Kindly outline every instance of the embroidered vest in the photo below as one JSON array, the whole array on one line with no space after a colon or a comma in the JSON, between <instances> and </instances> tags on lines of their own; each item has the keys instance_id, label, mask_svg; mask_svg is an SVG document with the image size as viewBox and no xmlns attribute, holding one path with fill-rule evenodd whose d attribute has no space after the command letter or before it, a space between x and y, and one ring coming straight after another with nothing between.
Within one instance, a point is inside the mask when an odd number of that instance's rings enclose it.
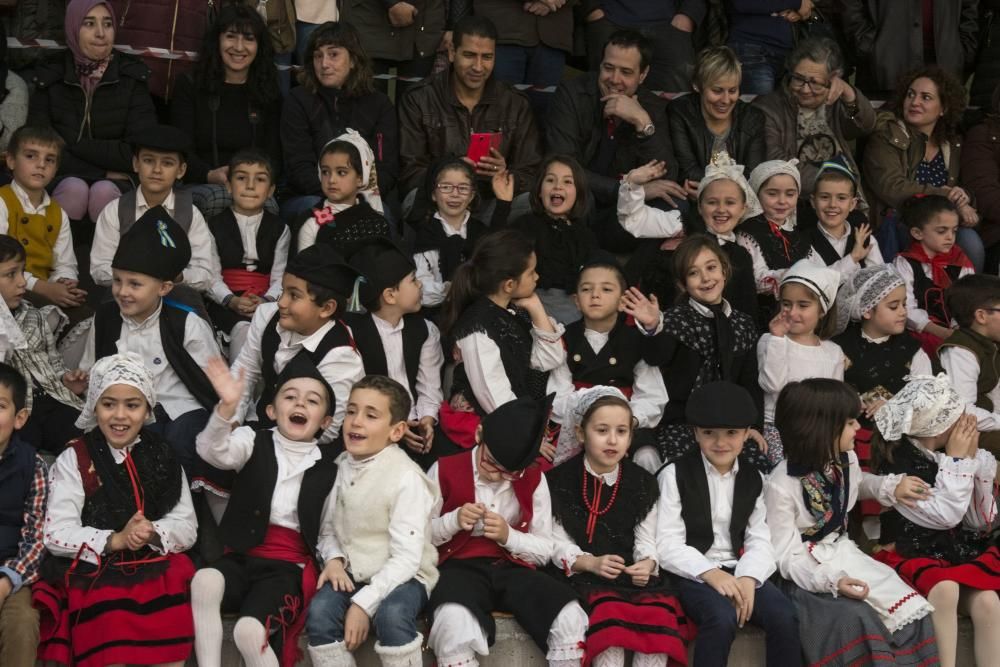
<instances>
[{"instance_id":1,"label":"embroidered vest","mask_svg":"<svg viewBox=\"0 0 1000 667\"><path fill-rule=\"evenodd\" d=\"M809 254L810 246L809 241L798 229L773 231L769 222L762 213L739 224L738 230L754 239L760 249L768 268L773 269L788 269L797 261L804 258Z\"/></svg>"},{"instance_id":2,"label":"embroidered vest","mask_svg":"<svg viewBox=\"0 0 1000 667\"><path fill-rule=\"evenodd\" d=\"M331 246L346 257L351 255L361 245L375 238L390 238L390 229L387 220L360 197L359 203L335 214L332 219L320 225L316 238L316 244L324 243Z\"/></svg>"},{"instance_id":3,"label":"embroidered vest","mask_svg":"<svg viewBox=\"0 0 1000 667\"><path fill-rule=\"evenodd\" d=\"M366 374L384 375L388 377L388 371L386 355L378 328L370 313L346 313L344 319L345 323L350 327L356 346L362 358ZM403 356L409 390L414 403L417 397L416 384L422 348L429 334L426 320L420 314L408 314L403 317L404 326L402 330Z\"/></svg>"},{"instance_id":4,"label":"embroidered vest","mask_svg":"<svg viewBox=\"0 0 1000 667\"><path fill-rule=\"evenodd\" d=\"M26 255L25 270L41 280L47 280L52 270L54 262L53 249L59 234L62 222L62 210L54 199L50 201L43 214L26 214L19 199L10 185L0 187L0 197L6 205L8 213L8 235L18 240L24 248Z\"/></svg>"},{"instance_id":5,"label":"embroidered vest","mask_svg":"<svg viewBox=\"0 0 1000 667\"><path fill-rule=\"evenodd\" d=\"M861 396L863 400L888 400L906 384L904 378L908 375L913 356L920 348L919 342L907 333L890 336L889 340L882 343L871 342L863 337L860 323L852 323L846 330L832 339L843 350L845 357L844 381L853 387ZM862 416L860 420L865 428L871 428L871 421Z\"/></svg>"},{"instance_id":6,"label":"embroidered vest","mask_svg":"<svg viewBox=\"0 0 1000 667\"><path fill-rule=\"evenodd\" d=\"M31 491L35 472L36 454L35 449L19 438L16 433L11 437L6 450L0 459L0 562L18 555L25 515L25 503Z\"/></svg>"},{"instance_id":7,"label":"embroidered vest","mask_svg":"<svg viewBox=\"0 0 1000 667\"><path fill-rule=\"evenodd\" d=\"M948 312L944 298L944 290L935 284L932 279L925 274L923 264L919 261L909 257L904 257L910 266L914 277L913 287L914 295L919 307L925 310L934 322L948 328L951 318ZM962 269L958 266L947 266L946 271L953 282L957 280Z\"/></svg>"},{"instance_id":8,"label":"embroidered vest","mask_svg":"<svg viewBox=\"0 0 1000 667\"><path fill-rule=\"evenodd\" d=\"M234 213L231 208L227 208L208 222L208 227L215 240L222 269L246 269L243 261L245 250L241 233ZM269 275L274 261L276 246L286 227L283 221L277 216L269 212L265 211L256 232L256 247L258 258L255 264L255 272Z\"/></svg>"}]
</instances>

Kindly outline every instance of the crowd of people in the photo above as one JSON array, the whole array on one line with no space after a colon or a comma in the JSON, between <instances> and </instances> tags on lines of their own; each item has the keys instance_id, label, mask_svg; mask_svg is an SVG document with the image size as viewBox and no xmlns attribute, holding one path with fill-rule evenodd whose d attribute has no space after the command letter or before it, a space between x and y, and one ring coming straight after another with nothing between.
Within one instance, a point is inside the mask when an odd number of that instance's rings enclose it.
<instances>
[{"instance_id":1,"label":"crowd of people","mask_svg":"<svg viewBox=\"0 0 1000 667\"><path fill-rule=\"evenodd\" d=\"M496 640L496 612L510 612L554 667L688 664L721 667L746 622L764 629L768 665L958 664L959 615L971 616L977 665L1000 664L1000 550L995 543L997 461L1000 448L1000 80L991 48L993 2L969 0L869 1L454 0L222 3L33 0L21 3L6 23L16 45L60 31L65 51L0 50L0 147L6 158L0 186L0 665L222 665L223 614L236 615L231 639L248 667L290 667L302 659L301 638L315 667L346 667L370 635L385 667L417 667L428 648L442 667L476 665Z\"/></svg>"}]
</instances>

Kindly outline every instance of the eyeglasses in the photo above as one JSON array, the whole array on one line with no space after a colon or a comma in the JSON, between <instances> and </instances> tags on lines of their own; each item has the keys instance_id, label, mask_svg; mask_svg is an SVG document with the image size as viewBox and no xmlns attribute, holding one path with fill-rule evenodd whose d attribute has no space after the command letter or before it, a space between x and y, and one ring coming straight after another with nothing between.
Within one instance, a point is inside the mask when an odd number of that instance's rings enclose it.
<instances>
[{"instance_id":1,"label":"eyeglasses","mask_svg":"<svg viewBox=\"0 0 1000 667\"><path fill-rule=\"evenodd\" d=\"M497 463L482 445L480 448L480 464L489 472L499 474L501 478L507 481L517 481L524 477L526 470L514 471L509 471L502 467Z\"/></svg>"},{"instance_id":2,"label":"eyeglasses","mask_svg":"<svg viewBox=\"0 0 1000 667\"><path fill-rule=\"evenodd\" d=\"M456 191L462 195L469 195L472 191L472 186L468 184L461 184L457 185L449 183L438 183L435 188L443 194L451 194Z\"/></svg>"},{"instance_id":3,"label":"eyeglasses","mask_svg":"<svg viewBox=\"0 0 1000 667\"><path fill-rule=\"evenodd\" d=\"M820 92L830 87L830 82L825 82L805 77L795 73L788 74L790 87L796 90L801 90L807 88L812 92Z\"/></svg>"}]
</instances>

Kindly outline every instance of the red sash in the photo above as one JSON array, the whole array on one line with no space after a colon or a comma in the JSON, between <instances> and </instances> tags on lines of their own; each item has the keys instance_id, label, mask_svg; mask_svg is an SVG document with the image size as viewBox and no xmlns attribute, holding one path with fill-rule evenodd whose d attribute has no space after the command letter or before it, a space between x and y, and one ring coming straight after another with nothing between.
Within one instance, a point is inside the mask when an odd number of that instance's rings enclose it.
<instances>
[{"instance_id":1,"label":"red sash","mask_svg":"<svg viewBox=\"0 0 1000 667\"><path fill-rule=\"evenodd\" d=\"M222 276L225 283L234 293L245 294L251 294L260 296L266 293L270 285L270 276L263 273L234 268L232 269L222 269Z\"/></svg>"}]
</instances>

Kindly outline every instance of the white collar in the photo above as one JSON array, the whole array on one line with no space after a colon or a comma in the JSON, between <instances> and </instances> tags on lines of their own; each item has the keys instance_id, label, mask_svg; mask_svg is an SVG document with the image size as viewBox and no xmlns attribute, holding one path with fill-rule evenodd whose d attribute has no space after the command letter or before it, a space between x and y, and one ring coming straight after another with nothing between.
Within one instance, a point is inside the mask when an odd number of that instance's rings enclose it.
<instances>
[{"instance_id":1,"label":"white collar","mask_svg":"<svg viewBox=\"0 0 1000 667\"><path fill-rule=\"evenodd\" d=\"M870 337L862 328L861 333L863 340L874 343L879 344L884 343L890 339L890 334L879 338Z\"/></svg>"},{"instance_id":2,"label":"white collar","mask_svg":"<svg viewBox=\"0 0 1000 667\"><path fill-rule=\"evenodd\" d=\"M345 464L354 471L358 471L366 469L382 456L384 452L392 447L396 446L394 442L390 444L378 452L364 459L357 460L349 453L345 451L341 464Z\"/></svg>"},{"instance_id":3,"label":"white collar","mask_svg":"<svg viewBox=\"0 0 1000 667\"><path fill-rule=\"evenodd\" d=\"M233 208L232 211L239 227L259 225L262 219L264 213L263 209L257 213L250 216L239 213Z\"/></svg>"},{"instance_id":4,"label":"white collar","mask_svg":"<svg viewBox=\"0 0 1000 667\"><path fill-rule=\"evenodd\" d=\"M713 232L709 232L720 242L720 245L726 243L736 243L736 236L735 229L726 234L717 234Z\"/></svg>"},{"instance_id":5,"label":"white collar","mask_svg":"<svg viewBox=\"0 0 1000 667\"><path fill-rule=\"evenodd\" d=\"M163 302L161 298L157 307L151 315L141 322L138 322L132 318L122 315L121 316L124 323L131 329L136 330L149 328L158 322L162 310Z\"/></svg>"},{"instance_id":6,"label":"white collar","mask_svg":"<svg viewBox=\"0 0 1000 667\"><path fill-rule=\"evenodd\" d=\"M310 335L305 336L284 328L279 323L277 324L279 337L287 346L299 345L311 351L315 350L326 334L330 330L336 325L335 321L331 320L320 327L317 331Z\"/></svg>"},{"instance_id":7,"label":"white collar","mask_svg":"<svg viewBox=\"0 0 1000 667\"><path fill-rule=\"evenodd\" d=\"M319 449L316 445L319 440L313 439L306 441L300 441L292 440L281 434L277 426L271 429L273 433L273 440L284 448L297 453L308 454L311 447L315 452L315 459L320 458L321 453Z\"/></svg>"},{"instance_id":8,"label":"white collar","mask_svg":"<svg viewBox=\"0 0 1000 667\"><path fill-rule=\"evenodd\" d=\"M734 461L732 469L728 473L722 474L702 453L701 456L707 475L723 479L728 479L731 477L735 477L739 469L739 460L738 458Z\"/></svg>"},{"instance_id":9,"label":"white collar","mask_svg":"<svg viewBox=\"0 0 1000 667\"><path fill-rule=\"evenodd\" d=\"M29 196L26 190L15 181L11 181L11 187L26 213L38 213L46 209L51 201L49 194L43 190L43 198L40 206L36 207L31 203Z\"/></svg>"},{"instance_id":10,"label":"white collar","mask_svg":"<svg viewBox=\"0 0 1000 667\"><path fill-rule=\"evenodd\" d=\"M120 465L141 440L138 436L132 443L121 448L116 448L110 445L108 445L112 457L115 463Z\"/></svg>"},{"instance_id":11,"label":"white collar","mask_svg":"<svg viewBox=\"0 0 1000 667\"><path fill-rule=\"evenodd\" d=\"M824 225L817 221L817 228L824 237L831 241L838 242L846 239L851 232L851 227L845 220L845 230L843 236L837 237L830 233Z\"/></svg>"},{"instance_id":12,"label":"white collar","mask_svg":"<svg viewBox=\"0 0 1000 667\"><path fill-rule=\"evenodd\" d=\"M337 204L332 202L327 199L324 199L322 208L330 208L334 213L338 213L343 211L358 204L358 199L355 200L355 202L344 204Z\"/></svg>"},{"instance_id":13,"label":"white collar","mask_svg":"<svg viewBox=\"0 0 1000 667\"><path fill-rule=\"evenodd\" d=\"M463 239L467 237L467 224L471 216L470 212L466 211L462 222L457 230L444 220L440 213L435 213L433 217L440 221L443 230L446 236L460 235Z\"/></svg>"},{"instance_id":14,"label":"white collar","mask_svg":"<svg viewBox=\"0 0 1000 667\"><path fill-rule=\"evenodd\" d=\"M611 471L601 474L594 472L588 460L584 457L584 465L586 470L589 475L602 479L604 484L610 486L614 486L618 481L620 465L616 465Z\"/></svg>"},{"instance_id":15,"label":"white collar","mask_svg":"<svg viewBox=\"0 0 1000 667\"><path fill-rule=\"evenodd\" d=\"M144 212L151 207L145 199L141 186L136 189L136 201L137 211ZM169 212L172 213L175 209L175 194L172 188L161 205Z\"/></svg>"},{"instance_id":16,"label":"white collar","mask_svg":"<svg viewBox=\"0 0 1000 667\"><path fill-rule=\"evenodd\" d=\"M398 323L394 325L380 317L374 313L371 313L372 318L378 330L387 334L393 334L402 331L405 325L405 319L401 317Z\"/></svg>"},{"instance_id":17,"label":"white collar","mask_svg":"<svg viewBox=\"0 0 1000 667\"><path fill-rule=\"evenodd\" d=\"M714 318L714 312L704 304L700 303L696 299L689 297L689 303L694 309L705 317ZM723 312L727 317L731 317L732 313L732 309L729 303L724 298L722 302L723 308Z\"/></svg>"}]
</instances>

